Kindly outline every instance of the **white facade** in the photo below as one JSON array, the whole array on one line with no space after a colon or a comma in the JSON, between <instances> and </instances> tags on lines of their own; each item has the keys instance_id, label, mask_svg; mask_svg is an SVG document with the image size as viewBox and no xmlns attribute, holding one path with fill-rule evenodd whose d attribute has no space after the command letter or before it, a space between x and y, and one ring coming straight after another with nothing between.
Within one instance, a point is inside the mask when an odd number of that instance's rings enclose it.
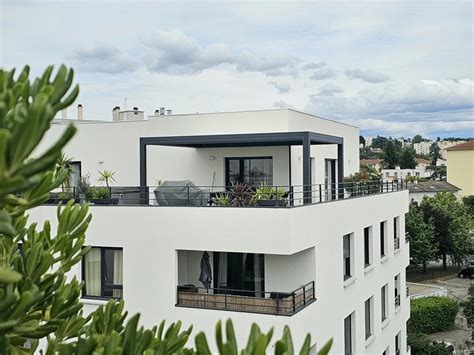
<instances>
[{"instance_id":1,"label":"white facade","mask_svg":"<svg viewBox=\"0 0 474 355\"><path fill-rule=\"evenodd\" d=\"M466 142L464 141L441 141L437 142L433 141L423 141L425 142L415 143L413 144L413 148L414 148L417 154L429 155L430 153L430 148L433 143L435 143L439 146L440 150L440 154L442 159L445 160L447 159L447 154L446 149L453 146Z\"/></svg>"},{"instance_id":2,"label":"white facade","mask_svg":"<svg viewBox=\"0 0 474 355\"><path fill-rule=\"evenodd\" d=\"M431 172L422 167L418 167L414 169L399 169L401 168L393 169L382 169L381 171L383 179L391 182L397 180L405 179L410 176L413 177L424 178L428 178L431 176Z\"/></svg>"},{"instance_id":3,"label":"white facade","mask_svg":"<svg viewBox=\"0 0 474 355\"><path fill-rule=\"evenodd\" d=\"M252 322L257 322L264 331L275 326L275 335L279 336L285 323L290 325L295 343L300 346L307 332L311 333L314 346L321 347L330 337L334 338L332 353L342 354L345 346L344 319L353 313L351 332L352 353L382 354L388 348L390 354L395 354L395 338L400 339L397 346L402 354L406 353L406 322L409 317L409 300L405 295L405 269L409 262L408 245L405 240L404 216L408 207L408 191L397 191L387 193L284 208L229 207L153 206L90 206L93 219L87 234L87 243L92 246L123 248L123 295L129 313L141 312L145 325L156 325L162 318L171 321L182 320L185 325L193 324L196 331L204 330L212 339L216 320L232 318L240 345L245 343ZM309 131L343 138L344 176L353 173L359 168L358 146L359 132L357 128L290 110L265 111L167 116L156 116L140 122L80 123L77 135L68 146L66 154L81 162L82 174L90 173L94 185L98 170L106 169L116 171L117 184L125 186L139 186L139 137L296 132ZM262 254L264 262L263 281L265 292L290 292L305 284L314 282L316 300L292 315L279 315L177 306L177 287L189 284L199 286L200 261L203 251L209 252L211 267L217 252ZM217 186L225 184L225 157L271 157L273 162L273 185L302 185L302 147L272 146L207 148L153 147L148 149L147 183L152 186L156 180L194 180L198 185ZM312 145L311 184L325 184L327 159L337 159L337 145ZM42 206L30 212L31 220L55 220L56 206ZM345 277L343 236L350 234L350 277ZM370 317L370 337L365 334L365 300L372 298ZM84 298L85 307L88 312L105 300ZM387 284L385 303L386 319L382 321L382 303L381 288ZM51 129L49 139L57 137L64 127L60 123ZM72 273L83 279L80 265ZM364 236L364 230L368 226L371 234ZM208 297L199 290L198 297Z\"/></svg>"}]
</instances>

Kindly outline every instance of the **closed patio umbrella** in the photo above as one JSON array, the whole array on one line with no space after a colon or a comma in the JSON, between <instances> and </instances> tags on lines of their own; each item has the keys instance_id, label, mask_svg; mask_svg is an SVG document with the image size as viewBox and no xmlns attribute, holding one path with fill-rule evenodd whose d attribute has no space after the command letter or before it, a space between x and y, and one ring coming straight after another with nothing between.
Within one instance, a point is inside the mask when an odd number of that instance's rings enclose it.
<instances>
[{"instance_id":1,"label":"closed patio umbrella","mask_svg":"<svg viewBox=\"0 0 474 355\"><path fill-rule=\"evenodd\" d=\"M202 256L200 266L201 270L200 272L199 281L205 286L203 287L209 288L211 284L212 278L212 272L209 260L209 255L205 250Z\"/></svg>"}]
</instances>

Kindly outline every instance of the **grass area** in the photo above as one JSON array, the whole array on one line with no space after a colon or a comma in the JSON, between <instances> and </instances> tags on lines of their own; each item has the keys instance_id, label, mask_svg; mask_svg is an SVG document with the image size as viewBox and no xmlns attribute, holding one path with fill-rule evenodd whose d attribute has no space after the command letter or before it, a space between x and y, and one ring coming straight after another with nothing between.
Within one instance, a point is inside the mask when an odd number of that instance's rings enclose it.
<instances>
[{"instance_id":1,"label":"grass area","mask_svg":"<svg viewBox=\"0 0 474 355\"><path fill-rule=\"evenodd\" d=\"M421 282L444 276L452 275L456 275L459 270L458 266L448 265L446 270L443 270L442 265L431 265L427 267L427 269L425 273L422 267L417 267L411 266L407 267L406 276L408 282Z\"/></svg>"}]
</instances>

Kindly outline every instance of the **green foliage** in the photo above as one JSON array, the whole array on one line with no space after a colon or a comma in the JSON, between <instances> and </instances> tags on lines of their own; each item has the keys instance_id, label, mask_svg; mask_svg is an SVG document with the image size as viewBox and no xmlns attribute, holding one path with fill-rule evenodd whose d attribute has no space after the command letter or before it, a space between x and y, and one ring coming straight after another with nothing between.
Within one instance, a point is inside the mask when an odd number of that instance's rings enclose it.
<instances>
[{"instance_id":1,"label":"green foliage","mask_svg":"<svg viewBox=\"0 0 474 355\"><path fill-rule=\"evenodd\" d=\"M437 161L441 156L440 152L441 150L437 143L435 141L430 147L429 151L429 155L431 159L431 164L432 166L436 166Z\"/></svg>"},{"instance_id":2,"label":"green foliage","mask_svg":"<svg viewBox=\"0 0 474 355\"><path fill-rule=\"evenodd\" d=\"M434 226L435 240L438 245L437 257L443 258L443 264L446 265L446 257L449 256L454 263L460 265L468 253L472 250L473 240L473 219L463 204L451 193L443 192L445 193L438 193L433 197L424 197L420 206L423 212L424 220L427 223L432 222Z\"/></svg>"},{"instance_id":3,"label":"green foliage","mask_svg":"<svg viewBox=\"0 0 474 355\"><path fill-rule=\"evenodd\" d=\"M274 187L263 184L258 187L257 187L253 196L254 201L255 200L268 200L272 199L279 200L283 199L284 193L285 195L285 191L283 188L279 187Z\"/></svg>"},{"instance_id":4,"label":"green foliage","mask_svg":"<svg viewBox=\"0 0 474 355\"><path fill-rule=\"evenodd\" d=\"M441 166L431 165L427 167L426 170L431 171L431 177L429 177L433 180L446 180L447 172L447 167L445 166Z\"/></svg>"},{"instance_id":5,"label":"green foliage","mask_svg":"<svg viewBox=\"0 0 474 355\"><path fill-rule=\"evenodd\" d=\"M64 175L65 177L62 183L61 184L62 192L65 193L69 193L70 191L70 178L73 171L72 168L72 158L68 157L63 153L62 152L56 163L55 172L55 176L60 176Z\"/></svg>"},{"instance_id":6,"label":"green foliage","mask_svg":"<svg viewBox=\"0 0 474 355\"><path fill-rule=\"evenodd\" d=\"M251 188L247 185L243 183L236 183L231 186L230 195L231 205L234 207L244 207L253 206L254 202L252 198L253 194Z\"/></svg>"},{"instance_id":7,"label":"green foliage","mask_svg":"<svg viewBox=\"0 0 474 355\"><path fill-rule=\"evenodd\" d=\"M373 138L371 147L372 146L374 148L378 148L383 149L388 140L388 138L382 136L378 136L374 138Z\"/></svg>"},{"instance_id":8,"label":"green foliage","mask_svg":"<svg viewBox=\"0 0 474 355\"><path fill-rule=\"evenodd\" d=\"M356 173L344 178L344 188L349 192L351 196L355 196L371 194L378 193L381 187L382 177L381 173L377 171L377 169L371 166L367 165L362 165L360 168L360 172L356 172Z\"/></svg>"},{"instance_id":9,"label":"green foliage","mask_svg":"<svg viewBox=\"0 0 474 355\"><path fill-rule=\"evenodd\" d=\"M55 231L47 221L41 227L34 223L28 225L26 211L43 203L48 199L50 191L63 184L69 177L66 170L57 171L57 162L61 160L62 149L75 133L74 126L68 126L61 137L41 153L34 151L43 138L57 112L71 104L78 95L78 87L71 89L73 72L62 65L52 79L53 67L48 67L44 74L33 82L29 81L29 68L25 67L21 73L15 77L14 71L0 71L0 289L0 353L10 353L33 352L38 344L38 339L49 336L52 341L62 341L77 334L85 321L80 315L81 305L79 301L81 283L75 278L67 280L65 275L88 251L84 246L84 234L91 219L87 206L74 206L71 201L64 207L60 206L57 211L58 225ZM31 349L24 349L26 339L31 340Z\"/></svg>"},{"instance_id":10,"label":"green foliage","mask_svg":"<svg viewBox=\"0 0 474 355\"><path fill-rule=\"evenodd\" d=\"M462 202L463 200L464 205L473 218L474 216L474 195L471 195L463 197Z\"/></svg>"},{"instance_id":11,"label":"green foliage","mask_svg":"<svg viewBox=\"0 0 474 355\"><path fill-rule=\"evenodd\" d=\"M414 149L412 147L406 146L401 150L401 151L398 164L399 165L401 169L415 169L417 165L416 157L416 153Z\"/></svg>"},{"instance_id":12,"label":"green foliage","mask_svg":"<svg viewBox=\"0 0 474 355\"><path fill-rule=\"evenodd\" d=\"M438 245L435 240L435 228L432 219L425 222L422 209L416 204L410 204L409 211L406 215L405 223L409 241L410 241L410 263L416 265L421 265L426 268L428 262L435 259L436 254L438 250Z\"/></svg>"},{"instance_id":13,"label":"green foliage","mask_svg":"<svg viewBox=\"0 0 474 355\"><path fill-rule=\"evenodd\" d=\"M382 158L382 154L381 153L373 152L370 147L363 147L359 149L359 155L360 159L380 159Z\"/></svg>"},{"instance_id":14,"label":"green foliage","mask_svg":"<svg viewBox=\"0 0 474 355\"><path fill-rule=\"evenodd\" d=\"M474 328L474 285L471 284L469 290L469 296L467 300L468 301L463 302L462 307L463 305L463 311L467 321L467 323L470 328Z\"/></svg>"},{"instance_id":15,"label":"green foliage","mask_svg":"<svg viewBox=\"0 0 474 355\"><path fill-rule=\"evenodd\" d=\"M224 193L220 193L222 194L219 194L215 197L214 202L215 202L217 206L224 207L230 206L231 204L231 200L229 195Z\"/></svg>"},{"instance_id":16,"label":"green foliage","mask_svg":"<svg viewBox=\"0 0 474 355\"><path fill-rule=\"evenodd\" d=\"M395 169L398 164L399 160L399 154L400 154L398 146L391 140L388 140L383 148L384 152L383 153L383 163L385 168L391 169Z\"/></svg>"},{"instance_id":17,"label":"green foliage","mask_svg":"<svg viewBox=\"0 0 474 355\"><path fill-rule=\"evenodd\" d=\"M411 353L419 355L434 355L432 354L441 355L448 355L453 354L449 351L444 343L434 342L425 334L417 333L411 334L413 333L407 333L407 341L411 348Z\"/></svg>"},{"instance_id":18,"label":"green foliage","mask_svg":"<svg viewBox=\"0 0 474 355\"><path fill-rule=\"evenodd\" d=\"M425 297L420 299L411 300L411 309L410 318L407 327L408 334L428 334L448 330L454 326L455 318L459 309L459 305L457 301L446 297Z\"/></svg>"},{"instance_id":19,"label":"green foliage","mask_svg":"<svg viewBox=\"0 0 474 355\"><path fill-rule=\"evenodd\" d=\"M111 195L110 188L106 187L91 187L87 196L88 199L107 199L111 198Z\"/></svg>"},{"instance_id":20,"label":"green foliage","mask_svg":"<svg viewBox=\"0 0 474 355\"><path fill-rule=\"evenodd\" d=\"M98 181L100 182L104 182L108 188L109 186L110 188L109 183L112 182L116 182L115 177L114 179L115 173L115 172L107 170L102 170L104 171L99 171L99 177Z\"/></svg>"},{"instance_id":21,"label":"green foliage","mask_svg":"<svg viewBox=\"0 0 474 355\"><path fill-rule=\"evenodd\" d=\"M424 141L423 137L420 135L418 134L414 136L412 140L412 143L422 143L420 142Z\"/></svg>"}]
</instances>

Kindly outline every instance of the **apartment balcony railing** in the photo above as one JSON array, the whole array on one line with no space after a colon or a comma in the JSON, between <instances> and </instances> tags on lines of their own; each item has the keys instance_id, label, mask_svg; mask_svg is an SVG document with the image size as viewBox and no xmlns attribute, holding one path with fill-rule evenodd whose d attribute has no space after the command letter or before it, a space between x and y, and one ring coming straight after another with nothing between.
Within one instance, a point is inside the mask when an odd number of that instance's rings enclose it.
<instances>
[{"instance_id":1,"label":"apartment balcony railing","mask_svg":"<svg viewBox=\"0 0 474 355\"><path fill-rule=\"evenodd\" d=\"M400 249L400 238L395 238L394 241L394 249L396 250Z\"/></svg>"},{"instance_id":2,"label":"apartment balcony railing","mask_svg":"<svg viewBox=\"0 0 474 355\"><path fill-rule=\"evenodd\" d=\"M91 187L84 191L74 188L64 191L59 190L52 193L48 204L56 204L60 202L65 202L70 199L74 199L78 202L88 202L95 205L122 205L179 206L220 207L264 207L279 208L294 207L309 204L318 204L338 200L369 196L398 191L406 189L406 183L380 182L349 183L319 184L308 186L299 185L285 186L267 186L253 187L244 185L222 186L175 186L167 184L159 186L142 188L131 186Z\"/></svg>"},{"instance_id":3,"label":"apartment balcony railing","mask_svg":"<svg viewBox=\"0 0 474 355\"><path fill-rule=\"evenodd\" d=\"M314 281L313 281L291 292L266 292L239 290L223 288L208 288L189 286L177 286L177 302L176 306L184 307L231 311L256 313L287 316L291 316L308 306L316 301L315 294Z\"/></svg>"},{"instance_id":4,"label":"apartment balcony railing","mask_svg":"<svg viewBox=\"0 0 474 355\"><path fill-rule=\"evenodd\" d=\"M399 294L395 296L395 306L396 308L400 306L400 304L401 298Z\"/></svg>"},{"instance_id":5,"label":"apartment balcony railing","mask_svg":"<svg viewBox=\"0 0 474 355\"><path fill-rule=\"evenodd\" d=\"M409 286L406 286L406 298L409 298L410 297Z\"/></svg>"}]
</instances>

